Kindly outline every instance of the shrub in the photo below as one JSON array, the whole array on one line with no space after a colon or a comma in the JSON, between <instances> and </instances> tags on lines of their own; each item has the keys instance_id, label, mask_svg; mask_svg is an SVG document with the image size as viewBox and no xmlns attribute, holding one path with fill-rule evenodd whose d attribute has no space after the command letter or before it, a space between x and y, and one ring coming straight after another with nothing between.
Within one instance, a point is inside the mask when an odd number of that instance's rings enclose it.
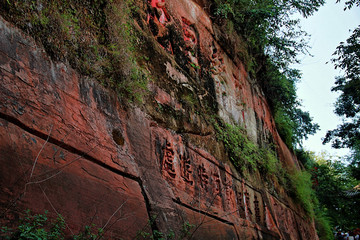
<instances>
[{"instance_id":1,"label":"shrub","mask_svg":"<svg viewBox=\"0 0 360 240\"><path fill-rule=\"evenodd\" d=\"M291 189L295 196L295 198L302 206L307 213L312 217L314 216L314 203L316 202L316 198L313 191L312 186L311 174L305 170L293 170L293 173L289 173L289 177Z\"/></svg>"},{"instance_id":2,"label":"shrub","mask_svg":"<svg viewBox=\"0 0 360 240\"><path fill-rule=\"evenodd\" d=\"M315 222L315 226L317 230L318 236L320 240L327 240L334 239L334 237L330 219L327 215L326 217L326 210L324 209L316 209L315 212L315 219L314 217Z\"/></svg>"},{"instance_id":3,"label":"shrub","mask_svg":"<svg viewBox=\"0 0 360 240\"><path fill-rule=\"evenodd\" d=\"M24 217L19 219L19 224L16 228L12 229L13 228L2 227L2 232L1 237L5 239L9 239L13 240L17 239L22 240L33 239L40 240L38 239L59 240L64 239L65 220L59 214L55 221L49 221L46 210L44 214L39 214L31 215L31 210L26 210Z\"/></svg>"},{"instance_id":4,"label":"shrub","mask_svg":"<svg viewBox=\"0 0 360 240\"><path fill-rule=\"evenodd\" d=\"M19 221L17 222L17 226L13 228L9 228L5 226L2 226L0 235L1 239L16 240L60 240L65 239L65 221L63 217L59 214L55 220L50 220L47 216L47 211L43 214L32 214L30 210L26 210L24 217L20 217ZM84 231L72 236L72 239L77 240L99 240L103 238L103 230L100 228L96 230L94 224L91 226L85 226Z\"/></svg>"},{"instance_id":5,"label":"shrub","mask_svg":"<svg viewBox=\"0 0 360 240\"><path fill-rule=\"evenodd\" d=\"M242 127L221 122L220 124L213 120L213 124L216 131L217 140L222 141L229 156L230 160L239 171L242 172L247 169L251 171L260 171L265 178L270 177L275 173L280 172L281 165L274 151L270 147L264 148L259 147L254 143L247 137L246 132Z\"/></svg>"}]
</instances>

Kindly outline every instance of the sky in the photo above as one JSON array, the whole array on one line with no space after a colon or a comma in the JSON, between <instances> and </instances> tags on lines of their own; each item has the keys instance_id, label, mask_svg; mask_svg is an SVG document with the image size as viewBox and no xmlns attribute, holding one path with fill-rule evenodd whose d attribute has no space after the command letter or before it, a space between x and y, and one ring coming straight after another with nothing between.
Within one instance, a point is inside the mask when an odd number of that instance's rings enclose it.
<instances>
[{"instance_id":1,"label":"sky","mask_svg":"<svg viewBox=\"0 0 360 240\"><path fill-rule=\"evenodd\" d=\"M322 145L322 139L328 130L336 128L341 122L341 118L334 114L334 106L338 93L331 92L331 89L334 85L335 77L341 75L340 71L334 69L334 65L330 62L326 64L332 57L332 54L341 41L345 41L350 36L352 31L360 24L360 8L353 7L351 10L343 11L344 5L344 0L340 3L336 4L336 0L330 0L309 18L301 20L302 29L311 35L309 43L311 48L310 52L314 57L306 56L300 57L301 63L293 67L301 70L303 74L302 80L297 86L297 93L299 98L302 99L302 104L305 110L309 112L315 122L320 125L321 130L304 142L304 149L318 153L325 150L332 155L337 156L344 156L349 153L349 149L333 149L330 144Z\"/></svg>"}]
</instances>

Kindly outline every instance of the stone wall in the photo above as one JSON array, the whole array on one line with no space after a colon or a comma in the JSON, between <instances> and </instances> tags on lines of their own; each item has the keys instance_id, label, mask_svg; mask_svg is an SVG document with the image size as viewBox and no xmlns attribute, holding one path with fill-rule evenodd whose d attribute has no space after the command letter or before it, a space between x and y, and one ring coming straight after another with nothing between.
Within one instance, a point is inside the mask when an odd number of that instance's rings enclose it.
<instances>
[{"instance_id":1,"label":"stone wall","mask_svg":"<svg viewBox=\"0 0 360 240\"><path fill-rule=\"evenodd\" d=\"M210 126L191 109L187 109L179 97L180 90L196 92L200 99L206 99L210 95L216 100L219 115L227 122L240 124L246 128L250 138L260 145L270 140L278 146L278 155L287 165L297 165L296 160L278 135L266 100L255 81L248 76L243 65L236 55L231 53L221 40L223 35L208 15L206 1L177 0L159 1L153 0L143 5L137 24L139 31L143 31L154 55L147 67L149 72L160 79L148 85L152 95L143 106L124 107L115 93L103 87L95 80L80 75L66 63L52 61L41 46L11 24L0 17L0 218L3 223L14 223L25 208L40 212L47 208L51 216L62 215L66 219L68 233L77 233L86 225L94 224L105 229L106 239L134 239L139 232L159 231L163 233L175 232L177 236L181 236L181 230L187 222L193 225L186 238L197 239L318 239L312 221L306 218L297 205L284 193L272 191L267 183L245 180L235 169L223 153L221 143L217 143ZM181 113L183 120L168 117L155 109L158 105L169 108L173 113Z\"/></svg>"}]
</instances>

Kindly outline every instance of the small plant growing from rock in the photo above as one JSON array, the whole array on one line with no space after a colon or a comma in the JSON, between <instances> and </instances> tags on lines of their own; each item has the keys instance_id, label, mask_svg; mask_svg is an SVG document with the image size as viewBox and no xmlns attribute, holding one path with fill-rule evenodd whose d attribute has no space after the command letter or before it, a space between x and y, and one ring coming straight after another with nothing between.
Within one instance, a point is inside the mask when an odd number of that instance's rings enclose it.
<instances>
[{"instance_id":1,"label":"small plant growing from rock","mask_svg":"<svg viewBox=\"0 0 360 240\"><path fill-rule=\"evenodd\" d=\"M173 230L174 229L168 229L166 234L164 232L157 230L147 231L148 227L153 226L156 220L158 215L153 215L146 225L142 230L137 233L136 239L140 239L161 240L180 240L187 239L187 240L192 238L192 236L197 229L195 225L189 223L188 221L184 222L182 226L178 235L177 236Z\"/></svg>"},{"instance_id":2,"label":"small plant growing from rock","mask_svg":"<svg viewBox=\"0 0 360 240\"><path fill-rule=\"evenodd\" d=\"M25 217L20 217L17 226L10 228L5 226L1 226L0 239L17 240L61 240L67 238L64 231L66 225L65 220L59 213L55 220L50 220L47 215L49 211L45 211L44 214L32 214L30 210L25 210ZM90 226L85 226L84 230L76 235L71 236L71 239L78 240L98 240L103 239L103 232L102 227L96 230L94 223Z\"/></svg>"},{"instance_id":3,"label":"small plant growing from rock","mask_svg":"<svg viewBox=\"0 0 360 240\"><path fill-rule=\"evenodd\" d=\"M44 239L55 240L64 239L65 219L59 214L55 221L49 221L46 210L44 214L38 214L32 215L30 210L26 210L25 216L19 219L19 225L14 228L2 227L1 231L1 239L9 239L13 240L17 239L21 240L30 239Z\"/></svg>"}]
</instances>

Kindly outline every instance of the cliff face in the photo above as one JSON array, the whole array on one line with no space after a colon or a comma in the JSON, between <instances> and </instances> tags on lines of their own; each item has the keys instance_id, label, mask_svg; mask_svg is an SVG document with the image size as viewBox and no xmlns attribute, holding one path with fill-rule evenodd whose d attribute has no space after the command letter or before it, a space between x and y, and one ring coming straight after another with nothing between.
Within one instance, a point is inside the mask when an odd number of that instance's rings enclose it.
<instances>
[{"instance_id":1,"label":"cliff face","mask_svg":"<svg viewBox=\"0 0 360 240\"><path fill-rule=\"evenodd\" d=\"M65 62L53 61L39 44L6 20L0 18L0 69L1 73L0 96L0 208L2 223L15 222L20 212L29 208L41 213L45 208L54 216L58 213L65 217L68 232L79 232L84 226L94 224L105 229L106 239L132 239L141 233L160 233L167 234L174 230L177 237L196 239L317 239L313 223L279 185L264 181L258 172L244 178L229 161L222 143L216 140L214 129L205 115L210 112L218 114L225 122L243 126L251 140L260 146L275 144L278 156L285 166L297 166L297 161L279 137L267 102L255 79L250 78L238 53L242 51L240 38L226 32L209 17L210 5L207 1L177 0L158 1L136 2L137 16L133 23L145 45L136 53L144 56L139 62L151 78L147 85L149 91L142 104L124 106L115 92L104 87L94 79L82 75ZM190 230L182 231L191 224Z\"/></svg>"}]
</instances>

